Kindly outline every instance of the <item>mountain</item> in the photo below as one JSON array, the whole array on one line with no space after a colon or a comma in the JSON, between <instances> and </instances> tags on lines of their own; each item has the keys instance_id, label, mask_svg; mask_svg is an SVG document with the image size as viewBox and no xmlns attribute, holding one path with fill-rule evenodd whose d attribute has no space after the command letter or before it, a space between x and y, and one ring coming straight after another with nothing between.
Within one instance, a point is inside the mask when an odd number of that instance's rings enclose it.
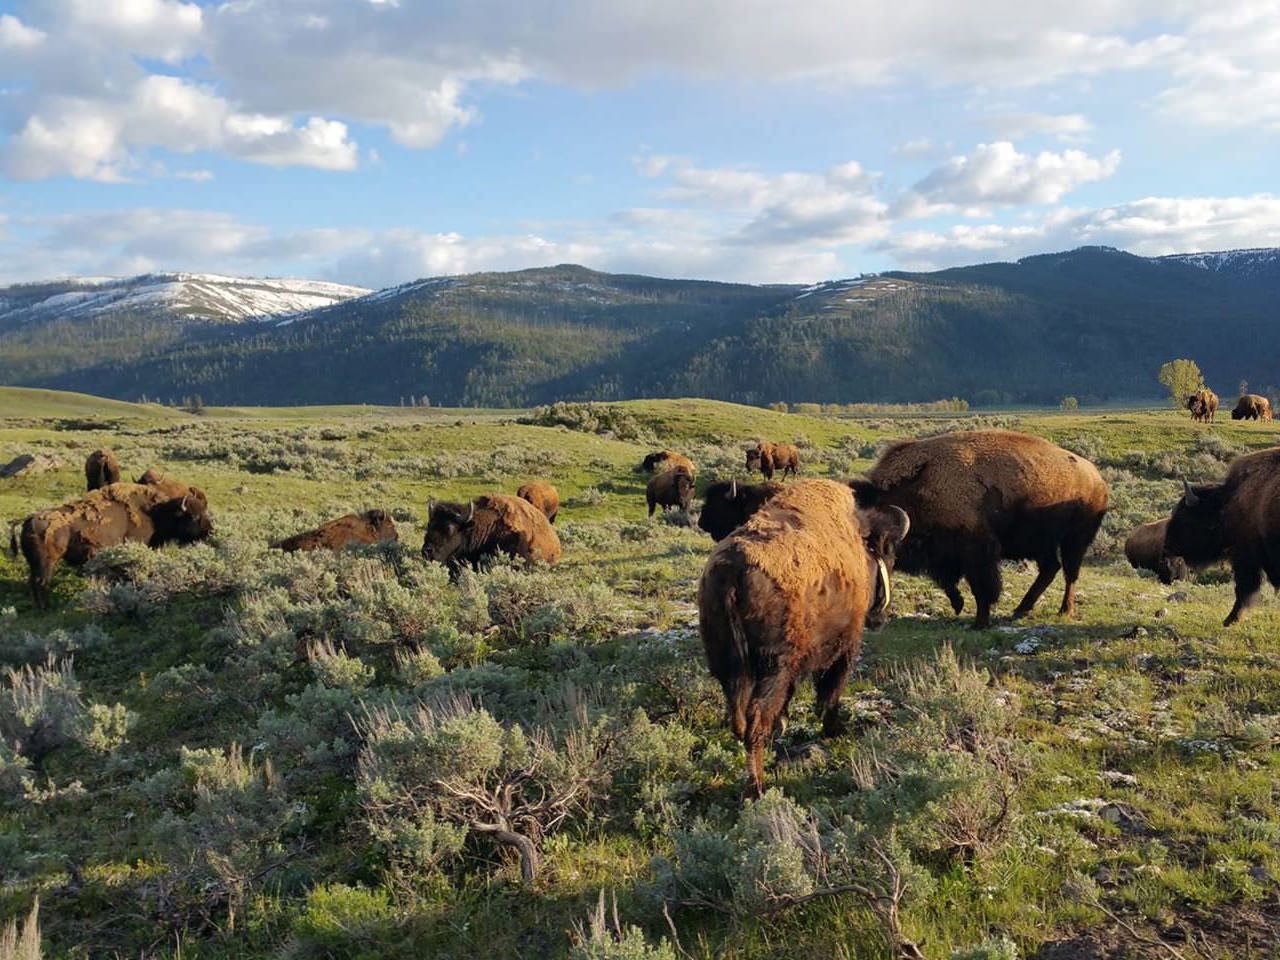
<instances>
[{"instance_id":1,"label":"mountain","mask_svg":"<svg viewBox=\"0 0 1280 960\"><path fill-rule=\"evenodd\" d=\"M1144 258L1101 246L1084 249L927 273L893 272L808 285L750 285L606 274L571 265L510 272L424 279L261 323L228 323L226 315L133 308L43 322L0 320L0 383L75 389L126 399L201 395L205 402L248 404L387 402L426 395L437 405L521 406L558 400L694 395L753 403L781 400L831 402L928 400L957 394L977 404L1054 402L1068 392L1084 400L1155 398L1163 391L1154 378L1160 364L1179 355L1197 360L1211 385L1230 396L1243 378L1260 390L1280 381L1280 249Z\"/></svg>"}]
</instances>

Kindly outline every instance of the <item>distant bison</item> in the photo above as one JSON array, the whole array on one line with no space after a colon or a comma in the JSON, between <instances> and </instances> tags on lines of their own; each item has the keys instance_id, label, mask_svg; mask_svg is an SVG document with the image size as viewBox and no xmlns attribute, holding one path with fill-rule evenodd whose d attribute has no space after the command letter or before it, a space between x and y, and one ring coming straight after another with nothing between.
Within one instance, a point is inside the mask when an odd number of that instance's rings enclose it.
<instances>
[{"instance_id":1,"label":"distant bison","mask_svg":"<svg viewBox=\"0 0 1280 960\"><path fill-rule=\"evenodd\" d=\"M1002 559L1032 559L1037 565L1039 574L1014 612L1015 619L1027 615L1061 568L1066 585L1060 613L1073 614L1076 582L1084 554L1096 536L1108 505L1106 484L1092 463L1041 438L1016 432L991 430L951 433L929 439L899 443L887 450L864 481L852 481L860 505L899 505L911 517L912 537L898 556L898 568L907 573L926 573L943 589L957 614L964 608L958 585L961 576L967 581L977 603L976 628L989 626L991 609L1002 592L1000 565Z\"/></svg>"},{"instance_id":2,"label":"distant bison","mask_svg":"<svg viewBox=\"0 0 1280 960\"><path fill-rule=\"evenodd\" d=\"M658 506L665 510L674 507L679 508L688 513L691 507L694 490L694 478L684 467L680 466L657 474L648 483L646 489L646 497L648 509L648 516L652 517Z\"/></svg>"},{"instance_id":3,"label":"distant bison","mask_svg":"<svg viewBox=\"0 0 1280 960\"><path fill-rule=\"evenodd\" d=\"M698 584L699 626L710 670L723 688L731 730L747 749L751 781L757 794L763 793L763 751L776 723L784 716L797 683L810 673L815 676L816 706L826 736L839 733L839 699L860 654L864 626L878 627L886 619L891 597L890 577L896 546L908 532L909 520L898 508L859 510L849 488L825 479L800 482L778 493L712 551Z\"/></svg>"},{"instance_id":4,"label":"distant bison","mask_svg":"<svg viewBox=\"0 0 1280 960\"><path fill-rule=\"evenodd\" d=\"M422 551L425 560L446 564L455 579L464 566L474 566L500 553L530 562L556 563L562 553L558 537L544 514L527 502L517 497L491 494L479 496L468 503L438 502L431 504Z\"/></svg>"},{"instance_id":5,"label":"distant bison","mask_svg":"<svg viewBox=\"0 0 1280 960\"><path fill-rule=\"evenodd\" d=\"M1163 554L1169 518L1159 520L1141 525L1132 530L1125 541L1124 550L1128 562L1136 569L1143 569L1156 573L1160 581L1165 584L1188 577L1189 571L1186 562L1181 558L1168 558Z\"/></svg>"},{"instance_id":6,"label":"distant bison","mask_svg":"<svg viewBox=\"0 0 1280 960\"><path fill-rule=\"evenodd\" d=\"M119 482L121 475L119 464L113 452L106 449L98 449L88 456L85 463L85 471L87 490L92 491L113 483Z\"/></svg>"},{"instance_id":7,"label":"distant bison","mask_svg":"<svg viewBox=\"0 0 1280 960\"><path fill-rule=\"evenodd\" d=\"M207 538L213 529L205 503L190 496L173 497L157 487L127 483L115 483L90 492L80 501L32 514L23 520L20 537L11 536L11 549L16 554L19 541L30 570L30 585L37 608L48 608L50 583L58 565L62 560L77 567L92 558L100 549L126 542L142 542L156 548L170 542L189 543Z\"/></svg>"},{"instance_id":8,"label":"distant bison","mask_svg":"<svg viewBox=\"0 0 1280 960\"><path fill-rule=\"evenodd\" d=\"M697 472L693 463L688 457L673 451L666 449L646 455L641 464L641 469L646 472L653 473L684 467L691 477L697 477Z\"/></svg>"},{"instance_id":9,"label":"distant bison","mask_svg":"<svg viewBox=\"0 0 1280 960\"><path fill-rule=\"evenodd\" d=\"M539 481L531 481L520 486L517 492L518 497L526 501L542 512L547 518L549 523L554 524L558 513L559 501L557 489L550 484Z\"/></svg>"},{"instance_id":10,"label":"distant bison","mask_svg":"<svg viewBox=\"0 0 1280 960\"><path fill-rule=\"evenodd\" d=\"M749 471L758 470L766 480L772 480L776 471L782 470L782 480L786 479L788 472L793 476L798 474L800 462L798 449L788 444L777 444L766 441L762 441L746 452L746 466Z\"/></svg>"},{"instance_id":11,"label":"distant bison","mask_svg":"<svg viewBox=\"0 0 1280 960\"><path fill-rule=\"evenodd\" d=\"M1193 421L1202 422L1213 422L1219 405L1219 398L1214 392L1206 388L1201 388L1187 397L1184 406L1191 412Z\"/></svg>"},{"instance_id":12,"label":"distant bison","mask_svg":"<svg viewBox=\"0 0 1280 960\"><path fill-rule=\"evenodd\" d=\"M723 539L755 513L761 506L784 488L781 483L767 482L759 484L739 484L734 480L713 483L707 488L699 518L698 526L718 541Z\"/></svg>"},{"instance_id":13,"label":"distant bison","mask_svg":"<svg viewBox=\"0 0 1280 960\"><path fill-rule=\"evenodd\" d=\"M359 544L370 544L387 541L398 541L398 533L394 522L389 512L383 509L372 509L359 514L350 514L322 523L319 527L296 534L271 545L286 552L324 550L341 550L350 545Z\"/></svg>"},{"instance_id":14,"label":"distant bison","mask_svg":"<svg viewBox=\"0 0 1280 960\"><path fill-rule=\"evenodd\" d=\"M1272 421L1271 405L1269 399L1258 395L1248 394L1239 398L1236 407L1232 410L1231 419L1236 420L1247 419L1251 420Z\"/></svg>"},{"instance_id":15,"label":"distant bison","mask_svg":"<svg viewBox=\"0 0 1280 960\"><path fill-rule=\"evenodd\" d=\"M1235 602L1223 626L1233 625L1258 594L1264 573L1271 584L1280 588L1280 448L1272 448L1236 458L1223 483L1192 486L1184 482L1184 495L1171 514L1166 533L1164 552L1168 560L1183 559L1189 566L1199 567L1229 558L1235 579Z\"/></svg>"}]
</instances>

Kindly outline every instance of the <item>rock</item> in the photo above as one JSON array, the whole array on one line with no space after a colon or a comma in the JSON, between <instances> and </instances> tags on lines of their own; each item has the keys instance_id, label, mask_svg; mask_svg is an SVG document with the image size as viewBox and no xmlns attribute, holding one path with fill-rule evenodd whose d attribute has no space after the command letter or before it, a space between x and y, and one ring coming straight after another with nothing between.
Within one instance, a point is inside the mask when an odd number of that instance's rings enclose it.
<instances>
[{"instance_id":1,"label":"rock","mask_svg":"<svg viewBox=\"0 0 1280 960\"><path fill-rule=\"evenodd\" d=\"M22 454L7 464L0 468L0 478L8 478L31 474L35 474L66 467L68 463L59 457L46 454Z\"/></svg>"}]
</instances>

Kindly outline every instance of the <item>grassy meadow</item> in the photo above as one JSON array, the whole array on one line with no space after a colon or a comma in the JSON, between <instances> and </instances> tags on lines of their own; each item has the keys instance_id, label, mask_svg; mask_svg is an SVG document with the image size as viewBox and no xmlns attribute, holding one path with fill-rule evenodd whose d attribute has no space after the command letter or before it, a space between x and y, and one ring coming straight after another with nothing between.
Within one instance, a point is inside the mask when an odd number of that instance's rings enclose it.
<instances>
[{"instance_id":1,"label":"grassy meadow","mask_svg":"<svg viewBox=\"0 0 1280 960\"><path fill-rule=\"evenodd\" d=\"M216 526L212 542L184 549L110 548L80 572L59 570L49 613L33 610L22 557L0 556L0 923L26 918L37 899L44 957L323 958L891 958L1280 958L1280 602L1267 595L1235 628L1220 627L1233 599L1225 569L1168 588L1128 568L1120 549L1129 528L1167 513L1186 478L1217 479L1235 455L1277 444L1280 424L1193 422L1172 410L820 417L700 400L656 400L526 411L338 407L205 410L202 415L47 391L0 388L0 464L26 452L58 454L66 468L0 482L0 519L78 498L86 453L109 445L130 479L153 465L206 490ZM869 637L845 702L848 733L820 742L806 685L766 770L770 793L744 804L745 758L724 725L720 693L703 666L693 599L711 540L679 514L647 520L639 459L658 446L683 450L699 465L699 486L743 472L742 446L762 437L800 444L806 476L846 477L869 467L885 440L981 425L1038 433L1096 462L1111 486L1111 509L1080 580L1076 620L1058 618L1059 579L1027 622L1004 621L1035 574L1030 564L1008 564L995 627L975 632L930 582L896 574L893 621ZM537 476L558 486L563 562L528 572L501 564L456 583L419 556L427 500L508 491ZM393 511L401 542L332 554L282 555L266 543L345 512L380 506Z\"/></svg>"}]
</instances>

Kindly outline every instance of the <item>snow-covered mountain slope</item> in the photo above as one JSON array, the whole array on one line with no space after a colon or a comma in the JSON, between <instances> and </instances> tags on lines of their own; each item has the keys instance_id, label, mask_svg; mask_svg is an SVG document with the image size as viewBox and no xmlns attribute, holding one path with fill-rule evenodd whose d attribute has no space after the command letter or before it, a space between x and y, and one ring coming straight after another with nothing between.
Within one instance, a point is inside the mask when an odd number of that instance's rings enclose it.
<instances>
[{"instance_id":1,"label":"snow-covered mountain slope","mask_svg":"<svg viewBox=\"0 0 1280 960\"><path fill-rule=\"evenodd\" d=\"M1280 248L1249 248L1215 252L1176 254L1158 258L1165 262L1177 262L1218 273L1231 273L1241 276L1259 275L1277 270L1280 266Z\"/></svg>"},{"instance_id":2,"label":"snow-covered mountain slope","mask_svg":"<svg viewBox=\"0 0 1280 960\"><path fill-rule=\"evenodd\" d=\"M113 314L163 314L181 318L231 323L280 317L329 306L368 294L368 288L294 278L244 278L210 274L166 273L124 278L72 278L0 288L0 325L11 328L31 322L85 318Z\"/></svg>"}]
</instances>

